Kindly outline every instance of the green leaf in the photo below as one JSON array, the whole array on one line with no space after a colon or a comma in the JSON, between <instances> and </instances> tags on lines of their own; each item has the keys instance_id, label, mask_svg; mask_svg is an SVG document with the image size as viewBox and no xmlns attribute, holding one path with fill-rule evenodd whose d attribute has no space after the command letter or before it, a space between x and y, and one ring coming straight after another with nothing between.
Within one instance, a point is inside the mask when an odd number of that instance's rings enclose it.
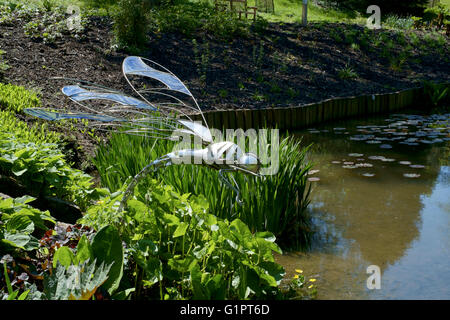
<instances>
[{"instance_id":1,"label":"green leaf","mask_svg":"<svg viewBox=\"0 0 450 320\"><path fill-rule=\"evenodd\" d=\"M36 249L39 248L39 240L32 236L30 236L30 240L23 246L23 249L27 251L31 251Z\"/></svg>"},{"instance_id":2,"label":"green leaf","mask_svg":"<svg viewBox=\"0 0 450 320\"><path fill-rule=\"evenodd\" d=\"M29 234L33 232L34 230L34 224L32 220L27 216L26 215L16 214L18 215L13 215L13 217L7 221L6 225L6 229L7 231L12 233L16 232L20 232L25 234Z\"/></svg>"},{"instance_id":3,"label":"green leaf","mask_svg":"<svg viewBox=\"0 0 450 320\"><path fill-rule=\"evenodd\" d=\"M10 234L12 233L5 232L4 235L4 239L2 239L2 243L3 242L10 245L14 247L24 248L25 245L30 241L31 237L30 235L20 233L14 234Z\"/></svg>"},{"instance_id":4,"label":"green leaf","mask_svg":"<svg viewBox=\"0 0 450 320\"><path fill-rule=\"evenodd\" d=\"M255 234L255 238L256 237L264 238L266 241L271 242L275 242L276 238L271 232L263 231L265 232L258 232Z\"/></svg>"},{"instance_id":5,"label":"green leaf","mask_svg":"<svg viewBox=\"0 0 450 320\"><path fill-rule=\"evenodd\" d=\"M77 246L77 253L75 259L77 263L77 264L82 263L87 260L93 258L93 254L91 246L88 239L87 239L86 235L83 235L80 239Z\"/></svg>"},{"instance_id":6,"label":"green leaf","mask_svg":"<svg viewBox=\"0 0 450 320\"><path fill-rule=\"evenodd\" d=\"M22 169L18 168L14 168L13 167L12 172L15 176L20 176L24 174L24 173L28 171L28 169L26 168Z\"/></svg>"},{"instance_id":7,"label":"green leaf","mask_svg":"<svg viewBox=\"0 0 450 320\"><path fill-rule=\"evenodd\" d=\"M208 290L202 283L202 273L198 264L197 263L193 265L192 265L190 269L190 274L191 282L193 293L193 299L196 300L205 300L209 299L210 295L209 296Z\"/></svg>"},{"instance_id":8,"label":"green leaf","mask_svg":"<svg viewBox=\"0 0 450 320\"><path fill-rule=\"evenodd\" d=\"M216 274L216 275L211 278L211 279L207 281L205 287L207 288L209 295L209 299L216 300L223 300L225 299L226 291L226 282L221 274Z\"/></svg>"},{"instance_id":9,"label":"green leaf","mask_svg":"<svg viewBox=\"0 0 450 320\"><path fill-rule=\"evenodd\" d=\"M191 268L192 264L196 262L197 260L194 258L189 256L183 259L176 259L176 257L174 258L169 259L167 263L171 268L180 272L188 272Z\"/></svg>"},{"instance_id":10,"label":"green leaf","mask_svg":"<svg viewBox=\"0 0 450 320\"><path fill-rule=\"evenodd\" d=\"M46 298L50 300L86 300L90 299L97 289L106 281L111 265L106 265L102 262L98 267L96 261L90 262L88 260L84 263L79 265L71 265L67 269L58 262L55 270L50 276L46 275L44 277L44 293Z\"/></svg>"},{"instance_id":11,"label":"green leaf","mask_svg":"<svg viewBox=\"0 0 450 320\"><path fill-rule=\"evenodd\" d=\"M14 197L14 202L17 203L26 204L35 200L36 199L35 197L31 197L31 196L26 195L21 197L15 198Z\"/></svg>"},{"instance_id":12,"label":"green leaf","mask_svg":"<svg viewBox=\"0 0 450 320\"><path fill-rule=\"evenodd\" d=\"M147 258L144 270L146 274L146 284L150 286L162 280L163 278L163 269L162 262L157 258L152 257L148 259Z\"/></svg>"},{"instance_id":13,"label":"green leaf","mask_svg":"<svg viewBox=\"0 0 450 320\"><path fill-rule=\"evenodd\" d=\"M123 247L118 231L112 226L105 226L97 232L91 244L93 256L97 259L98 263L103 262L106 264L113 264L109 272L109 277L103 286L111 295L119 286L123 273Z\"/></svg>"},{"instance_id":14,"label":"green leaf","mask_svg":"<svg viewBox=\"0 0 450 320\"><path fill-rule=\"evenodd\" d=\"M15 299L19 292L17 289L16 291L15 291L8 295L7 301L8 300L15 300Z\"/></svg>"},{"instance_id":15,"label":"green leaf","mask_svg":"<svg viewBox=\"0 0 450 320\"><path fill-rule=\"evenodd\" d=\"M236 219L230 224L230 228L233 233L238 239L242 241L247 238L252 237L252 234L246 224L239 219Z\"/></svg>"},{"instance_id":16,"label":"green leaf","mask_svg":"<svg viewBox=\"0 0 450 320\"><path fill-rule=\"evenodd\" d=\"M187 229L189 225L189 224L185 222L181 222L176 229L173 235L173 238L180 237L180 236L184 236L186 233Z\"/></svg>"},{"instance_id":17,"label":"green leaf","mask_svg":"<svg viewBox=\"0 0 450 320\"><path fill-rule=\"evenodd\" d=\"M9 296L10 295L11 295L13 291L10 281L9 276L7 271L7 267L6 263L3 263L4 269L4 274L5 280L7 287Z\"/></svg>"},{"instance_id":18,"label":"green leaf","mask_svg":"<svg viewBox=\"0 0 450 320\"><path fill-rule=\"evenodd\" d=\"M125 300L129 297L130 293L134 292L135 290L135 288L131 288L121 291L115 293L112 297L113 300Z\"/></svg>"},{"instance_id":19,"label":"green leaf","mask_svg":"<svg viewBox=\"0 0 450 320\"><path fill-rule=\"evenodd\" d=\"M73 253L70 248L69 248L65 246L61 246L55 253L53 259L53 268L56 268L58 263L67 268L72 264L77 264Z\"/></svg>"},{"instance_id":20,"label":"green leaf","mask_svg":"<svg viewBox=\"0 0 450 320\"><path fill-rule=\"evenodd\" d=\"M25 291L19 296L17 300L25 300L28 295L30 291L31 290L26 290L28 291Z\"/></svg>"}]
</instances>

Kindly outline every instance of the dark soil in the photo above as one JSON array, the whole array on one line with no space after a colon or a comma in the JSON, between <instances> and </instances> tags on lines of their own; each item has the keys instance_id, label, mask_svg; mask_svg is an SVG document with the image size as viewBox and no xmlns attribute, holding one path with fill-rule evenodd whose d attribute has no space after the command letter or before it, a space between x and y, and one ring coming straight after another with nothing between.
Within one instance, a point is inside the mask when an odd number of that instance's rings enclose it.
<instances>
[{"instance_id":1,"label":"dark soil","mask_svg":"<svg viewBox=\"0 0 450 320\"><path fill-rule=\"evenodd\" d=\"M202 82L200 57L196 57L192 40L180 34L151 34L149 43L141 55L160 63L176 74L192 92L204 110L217 109L258 108L293 106L315 102L328 98L387 92L418 86L424 79L449 82L449 41L440 49L424 51L414 47L408 59L398 68L394 68L388 58L381 56L383 46L354 48L347 40L338 41L330 35L336 31L354 30L357 35L364 33L363 27L340 24L313 24L308 27L292 24L271 24L264 33L253 32L249 38L240 38L225 42L208 34L196 34L198 55L206 55L206 43L208 47L206 80ZM60 91L65 82L51 80L52 77L68 77L86 80L129 92L127 84L121 73L121 61L129 54L111 50L112 39L111 24L107 19L94 17L91 21L82 40L77 40L68 36L51 45L31 39L24 34L23 22L19 21L13 26L0 26L0 48L6 52L4 57L9 67L4 81L34 89L40 92L44 106L56 108L65 107L69 104ZM84 135L71 132L78 144L84 147L86 154L73 158L84 160L86 155L92 155L94 141ZM338 71L346 67L353 69L358 77L344 80ZM404 45L394 45L392 58L403 50Z\"/></svg>"}]
</instances>

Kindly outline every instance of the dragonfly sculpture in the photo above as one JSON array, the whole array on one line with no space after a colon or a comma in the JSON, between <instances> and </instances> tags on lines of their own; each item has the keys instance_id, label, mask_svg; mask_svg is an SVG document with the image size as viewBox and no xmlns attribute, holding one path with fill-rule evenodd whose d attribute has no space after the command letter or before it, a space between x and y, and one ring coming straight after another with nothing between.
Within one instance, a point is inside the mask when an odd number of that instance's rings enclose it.
<instances>
[{"instance_id":1,"label":"dragonfly sculpture","mask_svg":"<svg viewBox=\"0 0 450 320\"><path fill-rule=\"evenodd\" d=\"M134 96L86 81L59 77L74 84L62 87L62 93L83 108L87 112L64 112L42 108L28 108L24 110L27 114L51 121L67 119L84 119L88 120L89 125L99 130L116 131L121 133L162 139L177 140L177 133L192 136L200 139L204 148L176 150L160 157L147 165L133 178L127 187L119 207L119 211L123 210L137 183L152 170L171 165L183 163L187 157L193 160L189 163L203 165L218 170L220 178L237 193L236 200L241 203L239 196L239 187L231 175L233 184L224 177L223 172L228 171L234 171L256 176L260 175L261 162L254 153L246 153L235 143L228 141L214 142L208 125L196 99L180 79L168 69L153 61L142 57L129 56L122 62L122 71L126 80L134 92ZM194 122L189 115L194 111L201 114L202 122ZM153 82L147 86L146 80ZM90 106L85 102L91 102Z\"/></svg>"}]
</instances>

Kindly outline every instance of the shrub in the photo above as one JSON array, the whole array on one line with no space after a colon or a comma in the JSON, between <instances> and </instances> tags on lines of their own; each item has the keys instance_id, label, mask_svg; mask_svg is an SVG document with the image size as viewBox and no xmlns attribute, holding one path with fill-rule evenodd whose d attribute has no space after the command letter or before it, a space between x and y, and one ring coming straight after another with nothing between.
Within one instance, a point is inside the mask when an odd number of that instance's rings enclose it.
<instances>
[{"instance_id":1,"label":"shrub","mask_svg":"<svg viewBox=\"0 0 450 320\"><path fill-rule=\"evenodd\" d=\"M17 118L13 112L5 111L0 111L0 133L14 134L17 139L24 141L33 142L38 144L47 143L57 143L61 142L61 138L59 134L47 130L48 127L46 123L42 123L41 125L37 125L30 127L25 122L21 121Z\"/></svg>"},{"instance_id":2,"label":"shrub","mask_svg":"<svg viewBox=\"0 0 450 320\"><path fill-rule=\"evenodd\" d=\"M113 30L115 35L116 41L120 47L134 49L142 48L147 43L147 34L150 22L149 13L149 2L144 0L120 0L113 15L114 25Z\"/></svg>"},{"instance_id":3,"label":"shrub","mask_svg":"<svg viewBox=\"0 0 450 320\"><path fill-rule=\"evenodd\" d=\"M385 20L383 24L384 27L389 27L394 29L407 30L412 29L414 25L414 20L410 17L401 17L397 15L389 15Z\"/></svg>"},{"instance_id":4,"label":"shrub","mask_svg":"<svg viewBox=\"0 0 450 320\"><path fill-rule=\"evenodd\" d=\"M80 208L85 208L90 201L97 198L104 191L92 188L92 177L79 170L71 168L65 159L58 144L62 141L59 134L47 130L46 123L29 127L25 122L18 120L12 112L0 111L0 174L12 177L28 189L33 196L55 196L68 201L74 201Z\"/></svg>"},{"instance_id":5,"label":"shrub","mask_svg":"<svg viewBox=\"0 0 450 320\"><path fill-rule=\"evenodd\" d=\"M6 52L0 49L0 81L3 78L4 74L5 71L9 69L9 66L3 56L5 53Z\"/></svg>"},{"instance_id":6,"label":"shrub","mask_svg":"<svg viewBox=\"0 0 450 320\"><path fill-rule=\"evenodd\" d=\"M71 168L65 161L63 155L56 144L37 144L18 138L10 133L0 133L0 173L7 176L12 176L30 191L31 194L37 196L55 196L59 198L74 202L81 207L85 208L91 198L97 194L97 190L92 188L92 177L79 170Z\"/></svg>"},{"instance_id":7,"label":"shrub","mask_svg":"<svg viewBox=\"0 0 450 320\"><path fill-rule=\"evenodd\" d=\"M147 186L140 186L135 198L128 201L127 211L118 214L117 208L123 194L119 192L103 199L101 205L92 206L82 219L82 223L98 228L110 224L116 225L121 232L122 238L126 243L128 254L136 265L136 281L135 294L136 298L146 297L152 299L228 299L273 298L279 295L278 286L284 274L283 268L274 261L272 250L281 253L280 248L274 243L275 238L270 232L251 233L247 226L239 219L230 222L208 213L208 205L204 198L179 193L171 186L162 185L158 180L149 179ZM127 267L129 273L134 272L131 262Z\"/></svg>"},{"instance_id":8,"label":"shrub","mask_svg":"<svg viewBox=\"0 0 450 320\"><path fill-rule=\"evenodd\" d=\"M4 84L0 83L0 108L3 110L7 110L20 113L24 108L41 107L41 102L35 93L29 91L23 87L10 84Z\"/></svg>"},{"instance_id":9,"label":"shrub","mask_svg":"<svg viewBox=\"0 0 450 320\"><path fill-rule=\"evenodd\" d=\"M237 37L246 37L249 32L250 23L243 20L239 20L236 16L229 12L225 12L217 11L214 7L207 3L184 3L171 6L161 7L156 10L152 11L152 21L154 32L177 32L189 37L194 37L197 32L206 32L226 40L230 40ZM258 26L263 22L258 20Z\"/></svg>"},{"instance_id":10,"label":"shrub","mask_svg":"<svg viewBox=\"0 0 450 320\"><path fill-rule=\"evenodd\" d=\"M48 211L43 212L27 204L35 199L29 196L25 196L20 198L10 198L0 200L0 217L1 221L0 226L0 247L2 252L7 252L11 253L15 250L20 249L28 251L37 249L39 245L38 240L35 236L38 234L38 231L42 233L47 230L47 225L57 223L50 215Z\"/></svg>"}]
</instances>

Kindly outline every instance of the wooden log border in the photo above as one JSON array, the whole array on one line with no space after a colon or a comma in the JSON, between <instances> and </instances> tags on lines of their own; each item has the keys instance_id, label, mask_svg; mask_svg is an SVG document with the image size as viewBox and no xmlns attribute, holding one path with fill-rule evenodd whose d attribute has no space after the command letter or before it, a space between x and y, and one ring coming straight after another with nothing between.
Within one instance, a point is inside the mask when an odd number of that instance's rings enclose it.
<instances>
[{"instance_id":1,"label":"wooden log border","mask_svg":"<svg viewBox=\"0 0 450 320\"><path fill-rule=\"evenodd\" d=\"M287 107L260 109L214 110L204 112L207 121L210 127L235 129L240 128L246 130L252 128L256 129L261 128L295 129L300 129L309 127L331 121L342 119L347 119L353 117L395 112L402 109L423 103L425 95L423 87L419 87L388 93L336 98L324 100L320 102L292 107ZM190 118L198 121L202 120L200 114L192 114Z\"/></svg>"}]
</instances>

